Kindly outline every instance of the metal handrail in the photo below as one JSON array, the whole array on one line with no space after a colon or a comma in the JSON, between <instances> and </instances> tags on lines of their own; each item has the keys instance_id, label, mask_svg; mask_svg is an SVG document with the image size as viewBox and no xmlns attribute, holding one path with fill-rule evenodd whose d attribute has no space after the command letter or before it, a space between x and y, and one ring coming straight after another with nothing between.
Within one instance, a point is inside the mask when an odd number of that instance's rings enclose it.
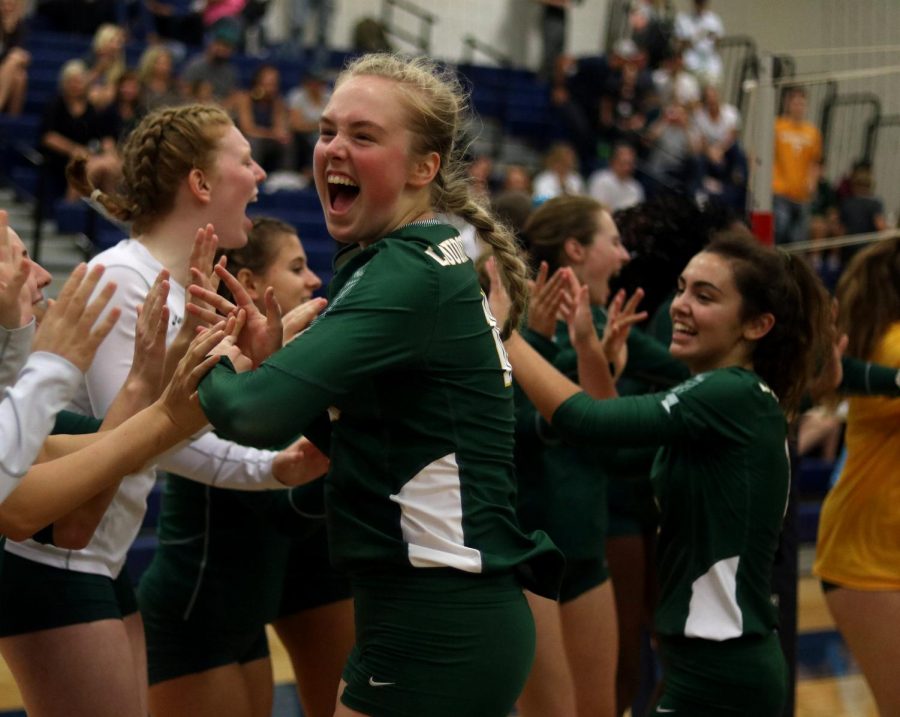
<instances>
[{"instance_id":1,"label":"metal handrail","mask_svg":"<svg viewBox=\"0 0 900 717\"><path fill-rule=\"evenodd\" d=\"M511 68L513 64L512 59L507 55L497 50L494 46L484 42L469 33L463 37L463 42L464 50L461 59L462 64L474 64L474 56L477 51L494 61L499 66L505 69Z\"/></svg>"},{"instance_id":2,"label":"metal handrail","mask_svg":"<svg viewBox=\"0 0 900 717\"><path fill-rule=\"evenodd\" d=\"M430 54L432 28L437 19L437 16L407 0L383 0L381 18L382 25L386 33L411 44L424 54ZM408 30L394 25L393 14L395 8L403 11L417 18L420 22L418 35Z\"/></svg>"}]
</instances>

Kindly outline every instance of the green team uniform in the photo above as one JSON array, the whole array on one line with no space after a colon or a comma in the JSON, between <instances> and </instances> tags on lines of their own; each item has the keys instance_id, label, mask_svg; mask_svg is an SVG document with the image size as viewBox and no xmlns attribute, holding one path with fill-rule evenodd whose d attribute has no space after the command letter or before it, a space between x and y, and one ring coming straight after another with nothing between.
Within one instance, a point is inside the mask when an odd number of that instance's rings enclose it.
<instances>
[{"instance_id":1,"label":"green team uniform","mask_svg":"<svg viewBox=\"0 0 900 717\"><path fill-rule=\"evenodd\" d=\"M618 497L625 506L622 510L648 512L652 510L639 488L648 484L649 462L655 453L652 449L647 460L648 449L603 450L565 442L540 416L523 392L517 389L515 396L517 421L516 463L519 480L519 515L524 529L545 529L566 557L566 571L560 593L560 601L570 601L609 578L605 557L605 539L615 515L608 508L608 495ZM686 368L653 340L637 332L631 332L628 343L629 357L624 377L634 382L653 381L672 385L688 377ZM525 329L524 338L562 373L577 383L577 355L570 343L566 323L558 322L553 341ZM606 323L606 311L594 306L592 311L597 332L602 334ZM645 480L607 480L611 477L642 475L633 468L636 460ZM576 503L581 510L571 510Z\"/></svg>"},{"instance_id":2,"label":"green team uniform","mask_svg":"<svg viewBox=\"0 0 900 717\"><path fill-rule=\"evenodd\" d=\"M755 373L739 368L725 368L698 375L666 393L623 398L615 401L595 401L583 394L574 395L555 412L552 423L566 439L613 445L661 444L650 475L660 510L658 565L660 600L655 620L666 664L665 687L659 713L702 715L777 715L785 694L786 667L777 640L773 639L777 615L771 601L771 570L788 495L789 464L786 446L786 421L774 394Z\"/></svg>"},{"instance_id":3,"label":"green team uniform","mask_svg":"<svg viewBox=\"0 0 900 717\"><path fill-rule=\"evenodd\" d=\"M202 381L199 398L207 415L223 436L251 444L272 444L299 432L317 440L308 429L327 410L331 418L330 471L326 480L326 512L332 563L350 575L356 606L357 644L344 675L348 685L341 700L353 709L376 715L457 715L505 717L521 689L533 658L533 625L519 585L555 598L563 560L545 533L523 533L515 515L515 483L512 459L514 418L510 367L473 267L454 228L435 222L419 222L397 230L364 249L353 247L339 256L328 309L301 335L251 372L236 375L227 363L218 366ZM464 658L445 663L440 656L455 648L467 622ZM398 613L389 604L401 596L415 606ZM497 621L495 611L501 602L513 620ZM382 665L391 665L391 675L378 674Z\"/></svg>"}]
</instances>

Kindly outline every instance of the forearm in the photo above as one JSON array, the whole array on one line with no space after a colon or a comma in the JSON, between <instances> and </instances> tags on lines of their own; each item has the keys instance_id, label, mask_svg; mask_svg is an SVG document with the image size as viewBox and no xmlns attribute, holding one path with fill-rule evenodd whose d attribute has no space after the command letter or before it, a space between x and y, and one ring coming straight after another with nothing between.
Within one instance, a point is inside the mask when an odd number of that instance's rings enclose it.
<instances>
[{"instance_id":1,"label":"forearm","mask_svg":"<svg viewBox=\"0 0 900 717\"><path fill-rule=\"evenodd\" d=\"M183 437L161 406L156 403L132 417L116 428L98 435L98 439L89 445L68 455L32 467L0 507L0 532L16 540L27 538L43 527L61 518L107 489L115 491L121 478L138 470L155 456L172 446ZM87 530L87 520L84 515L78 520L83 530ZM103 516L101 511L95 522Z\"/></svg>"},{"instance_id":2,"label":"forearm","mask_svg":"<svg viewBox=\"0 0 900 717\"><path fill-rule=\"evenodd\" d=\"M5 389L3 399L0 403L0 501L16 486L16 481L26 473L37 457L45 440L50 433L57 413L67 405L74 395L82 375L75 366L58 356L38 351L29 358L14 385Z\"/></svg>"},{"instance_id":3,"label":"forearm","mask_svg":"<svg viewBox=\"0 0 900 717\"><path fill-rule=\"evenodd\" d=\"M580 387L571 381L543 359L517 332L513 332L505 344L513 369L513 376L538 411L548 422L558 407L573 395L581 391Z\"/></svg>"},{"instance_id":4,"label":"forearm","mask_svg":"<svg viewBox=\"0 0 900 717\"><path fill-rule=\"evenodd\" d=\"M614 380L610 371L608 359L598 338L594 335L591 340L583 345L575 346L578 359L578 375L581 388L590 396L597 399L614 398L617 394Z\"/></svg>"},{"instance_id":5,"label":"forearm","mask_svg":"<svg viewBox=\"0 0 900 717\"><path fill-rule=\"evenodd\" d=\"M844 356L841 361L843 373L842 382L838 388L839 392L846 394L871 395L890 397L900 396L900 371L896 368L873 363L852 357Z\"/></svg>"},{"instance_id":6,"label":"forearm","mask_svg":"<svg viewBox=\"0 0 900 717\"><path fill-rule=\"evenodd\" d=\"M103 432L119 425L132 416L151 405L156 398L148 387L139 381L126 380L126 382L118 393L107 411L100 429Z\"/></svg>"},{"instance_id":7,"label":"forearm","mask_svg":"<svg viewBox=\"0 0 900 717\"><path fill-rule=\"evenodd\" d=\"M92 434L70 435L66 435L62 434L49 436L42 447L40 452L34 464L43 463L61 458L89 446L97 441L102 436L98 433L90 433Z\"/></svg>"},{"instance_id":8,"label":"forearm","mask_svg":"<svg viewBox=\"0 0 900 717\"><path fill-rule=\"evenodd\" d=\"M197 482L221 488L244 490L261 490L278 489L286 487L273 476L272 467L276 452L248 447L221 438L212 433L208 433L159 457L158 464L160 468Z\"/></svg>"}]
</instances>

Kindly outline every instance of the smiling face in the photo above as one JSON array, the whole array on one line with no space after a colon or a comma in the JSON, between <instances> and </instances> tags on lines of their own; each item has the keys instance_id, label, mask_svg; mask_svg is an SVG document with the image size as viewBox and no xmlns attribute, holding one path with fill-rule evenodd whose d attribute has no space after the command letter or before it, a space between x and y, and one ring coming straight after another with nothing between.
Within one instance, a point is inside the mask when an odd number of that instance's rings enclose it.
<instances>
[{"instance_id":1,"label":"smiling face","mask_svg":"<svg viewBox=\"0 0 900 717\"><path fill-rule=\"evenodd\" d=\"M210 190L209 221L213 223L219 238L219 247L224 249L242 247L247 241L247 236L252 224L246 213L248 204L257 200L258 186L266 177L266 173L252 158L249 143L234 125L229 125L218 144L218 149L213 166L206 174Z\"/></svg>"},{"instance_id":2,"label":"smiling face","mask_svg":"<svg viewBox=\"0 0 900 717\"><path fill-rule=\"evenodd\" d=\"M252 297L258 305L262 304L265 287L271 286L274 290L276 299L284 313L312 298L313 294L322 284L321 279L309 268L304 248L296 234L280 234L277 240L279 245L274 259L260 275L254 277L254 285L259 288ZM264 311L264 306L259 307Z\"/></svg>"},{"instance_id":3,"label":"smiling face","mask_svg":"<svg viewBox=\"0 0 900 717\"><path fill-rule=\"evenodd\" d=\"M420 218L430 210L428 185L433 175L419 174L420 160L412 151L412 136L400 90L394 81L382 77L362 75L351 77L337 86L320 120L320 136L314 150L314 177L329 233L340 242L367 245L398 227Z\"/></svg>"},{"instance_id":4,"label":"smiling face","mask_svg":"<svg viewBox=\"0 0 900 717\"><path fill-rule=\"evenodd\" d=\"M676 295L670 310L673 326L670 354L684 362L694 374L718 368L732 366L752 367L752 353L755 341L759 338L756 322L742 320L743 299L735 283L734 273L730 260L709 252L701 252L691 260L679 278Z\"/></svg>"},{"instance_id":5,"label":"smiling face","mask_svg":"<svg viewBox=\"0 0 900 717\"><path fill-rule=\"evenodd\" d=\"M594 216L597 228L593 234L591 244L583 245L571 238L566 248L569 263L579 281L589 287L590 300L592 304L605 306L609 297L609 280L616 275L629 260L629 254L622 244L618 229L609 213L599 209Z\"/></svg>"}]
</instances>

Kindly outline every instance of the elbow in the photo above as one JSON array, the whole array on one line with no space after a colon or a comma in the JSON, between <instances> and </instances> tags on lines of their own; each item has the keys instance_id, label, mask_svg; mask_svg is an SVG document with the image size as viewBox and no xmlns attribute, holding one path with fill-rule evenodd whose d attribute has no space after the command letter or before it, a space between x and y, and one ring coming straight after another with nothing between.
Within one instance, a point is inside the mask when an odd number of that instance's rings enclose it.
<instances>
[{"instance_id":1,"label":"elbow","mask_svg":"<svg viewBox=\"0 0 900 717\"><path fill-rule=\"evenodd\" d=\"M63 523L54 524L53 531L53 544L59 548L75 550L80 550L86 547L90 543L97 525L88 525L81 521L67 521Z\"/></svg>"},{"instance_id":2,"label":"elbow","mask_svg":"<svg viewBox=\"0 0 900 717\"><path fill-rule=\"evenodd\" d=\"M41 526L35 526L27 524L10 516L2 515L0 518L0 533L10 540L16 542L20 542L29 539L39 530Z\"/></svg>"}]
</instances>

